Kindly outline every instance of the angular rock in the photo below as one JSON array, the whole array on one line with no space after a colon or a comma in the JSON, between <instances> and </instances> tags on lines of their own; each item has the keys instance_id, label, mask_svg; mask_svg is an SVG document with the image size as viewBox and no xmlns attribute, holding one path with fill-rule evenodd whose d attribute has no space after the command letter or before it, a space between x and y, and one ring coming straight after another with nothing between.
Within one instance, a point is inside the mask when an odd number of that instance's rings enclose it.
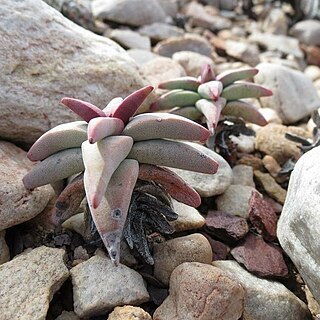
<instances>
[{"instance_id":1,"label":"angular rock","mask_svg":"<svg viewBox=\"0 0 320 320\"><path fill-rule=\"evenodd\" d=\"M320 98L311 80L301 72L287 67L269 63L262 63L257 66L259 73L254 77L255 82L264 86L271 90L273 92L273 96L261 98L261 105L275 110L285 124L294 123L309 115L314 110L318 109L320 106Z\"/></svg>"},{"instance_id":2,"label":"angular rock","mask_svg":"<svg viewBox=\"0 0 320 320\"><path fill-rule=\"evenodd\" d=\"M113 311L109 316L107 320L152 320L152 318L149 313L148 313L141 308L140 307L128 306L125 306L121 307L116 307Z\"/></svg>"},{"instance_id":3,"label":"angular rock","mask_svg":"<svg viewBox=\"0 0 320 320\"><path fill-rule=\"evenodd\" d=\"M285 133L291 133L307 138L311 137L310 133L303 129L298 127L289 126L289 127L283 125L275 124L269 124L260 128L256 134L255 144L255 148L265 154L272 156L281 166L290 159L294 159L296 160L300 157L301 153L300 149L298 147L299 144L289 140L290 139L285 138Z\"/></svg>"},{"instance_id":4,"label":"angular rock","mask_svg":"<svg viewBox=\"0 0 320 320\"><path fill-rule=\"evenodd\" d=\"M253 169L251 166L238 164L239 165L235 165L232 169L233 173L233 177L232 184L235 185L244 185L248 186L255 187L255 184L253 180Z\"/></svg>"},{"instance_id":5,"label":"angular rock","mask_svg":"<svg viewBox=\"0 0 320 320\"><path fill-rule=\"evenodd\" d=\"M222 194L230 186L232 179L232 170L229 164L220 155L208 148L196 143L192 143L186 142L196 148L200 151L208 155L212 158L219 163L218 171L214 174L206 174L200 173L179 169L173 168L169 168L180 176L189 184L203 197L210 197L216 195Z\"/></svg>"},{"instance_id":6,"label":"angular rock","mask_svg":"<svg viewBox=\"0 0 320 320\"><path fill-rule=\"evenodd\" d=\"M163 40L167 39L171 37L176 37L183 36L184 34L184 30L178 27L164 23L158 22L155 23L147 25L145 25L138 29L138 32L143 35L148 36L152 40L157 42Z\"/></svg>"},{"instance_id":7,"label":"angular rock","mask_svg":"<svg viewBox=\"0 0 320 320\"><path fill-rule=\"evenodd\" d=\"M245 319L264 320L280 320L278 319L295 320L301 319L310 320L311 316L307 306L282 284L277 282L258 278L245 270L235 261L216 261L212 264L221 269L222 272L231 278L241 283L241 284L245 290L245 294L243 318Z\"/></svg>"},{"instance_id":8,"label":"angular rock","mask_svg":"<svg viewBox=\"0 0 320 320\"><path fill-rule=\"evenodd\" d=\"M116 42L126 49L139 49L151 51L151 42L149 37L143 36L141 35L137 32L130 30L129 30L116 29L111 31L109 37Z\"/></svg>"},{"instance_id":9,"label":"angular rock","mask_svg":"<svg viewBox=\"0 0 320 320\"><path fill-rule=\"evenodd\" d=\"M231 57L235 58L248 64L251 66L255 66L260 62L259 53L260 53L259 49L257 45L252 43L236 41L232 40L227 40L225 43L225 49L227 54Z\"/></svg>"},{"instance_id":10,"label":"angular rock","mask_svg":"<svg viewBox=\"0 0 320 320\"><path fill-rule=\"evenodd\" d=\"M220 211L226 212L233 215L238 216L245 218L248 218L249 214L248 213L249 206L248 202L251 196L252 192L257 190L254 188L249 186L237 185L230 185L226 191L223 194L216 197L216 201L217 209Z\"/></svg>"},{"instance_id":11,"label":"angular rock","mask_svg":"<svg viewBox=\"0 0 320 320\"><path fill-rule=\"evenodd\" d=\"M150 24L156 22L164 22L166 18L166 14L160 5L157 0L107 0L109 1L101 0L93 0L92 3L92 9L93 15L97 18L105 20L133 26L141 26L146 24Z\"/></svg>"},{"instance_id":12,"label":"angular rock","mask_svg":"<svg viewBox=\"0 0 320 320\"><path fill-rule=\"evenodd\" d=\"M172 59L177 62L183 67L185 71L188 76L198 77L200 73L201 69L202 66L206 64L210 65L214 70L214 67L213 60L207 56L202 55L198 53L190 51L180 51L173 54Z\"/></svg>"},{"instance_id":13,"label":"angular rock","mask_svg":"<svg viewBox=\"0 0 320 320\"><path fill-rule=\"evenodd\" d=\"M184 262L199 262L207 264L211 264L212 260L212 254L211 247L207 239L201 234L196 233L186 236L172 239L165 242L154 245L154 276L164 284L168 285L172 271L178 266Z\"/></svg>"},{"instance_id":14,"label":"angular rock","mask_svg":"<svg viewBox=\"0 0 320 320\"><path fill-rule=\"evenodd\" d=\"M9 261L10 259L10 254L8 246L5 239L5 235L6 231L5 230L1 230L3 231L0 231L0 264L2 264Z\"/></svg>"},{"instance_id":15,"label":"angular rock","mask_svg":"<svg viewBox=\"0 0 320 320\"><path fill-rule=\"evenodd\" d=\"M232 280L230 276L225 276L221 270L211 265L207 265L195 262L186 262L177 267L173 272L170 281L170 294L160 307L155 312L153 316L153 320L178 320L182 319L215 320L236 320L241 317L243 310L243 305L244 291L241 285L236 281Z\"/></svg>"},{"instance_id":16,"label":"angular rock","mask_svg":"<svg viewBox=\"0 0 320 320\"><path fill-rule=\"evenodd\" d=\"M281 187L269 173L262 173L261 171L255 170L254 173L255 178L258 182L263 188L269 196L281 204L283 204L285 200L286 196L287 193L285 189Z\"/></svg>"},{"instance_id":17,"label":"angular rock","mask_svg":"<svg viewBox=\"0 0 320 320\"><path fill-rule=\"evenodd\" d=\"M249 219L256 229L262 236L265 240L270 241L275 241L276 237L277 222L278 218L273 208L256 192L254 192L251 197L249 201Z\"/></svg>"},{"instance_id":18,"label":"angular rock","mask_svg":"<svg viewBox=\"0 0 320 320\"><path fill-rule=\"evenodd\" d=\"M299 47L299 41L293 37L289 37L285 35L278 35L263 33L253 33L249 36L248 40L251 42L267 48L268 51L277 51L283 54L288 55L290 54L299 59L303 58L303 53Z\"/></svg>"},{"instance_id":19,"label":"angular rock","mask_svg":"<svg viewBox=\"0 0 320 320\"><path fill-rule=\"evenodd\" d=\"M320 245L318 236L320 225L319 213L320 215L319 176L320 165L318 160L320 155L320 147L316 147L302 156L296 164L290 178L287 197L278 224L277 234L281 245L286 253L294 263L316 300L320 303L320 280L319 276L320 268L320 262L319 255Z\"/></svg>"},{"instance_id":20,"label":"angular rock","mask_svg":"<svg viewBox=\"0 0 320 320\"><path fill-rule=\"evenodd\" d=\"M198 53L206 56L211 57L213 52L213 48L210 44L204 37L194 34L187 34L180 37L172 37L166 40L160 41L154 48L154 52L162 56L168 57L172 57L173 54L179 51L190 51Z\"/></svg>"},{"instance_id":21,"label":"angular rock","mask_svg":"<svg viewBox=\"0 0 320 320\"><path fill-rule=\"evenodd\" d=\"M205 233L202 234L207 238L207 239L209 242L210 243L213 255L213 260L226 260L230 249L227 245L219 241L213 239L209 234Z\"/></svg>"},{"instance_id":22,"label":"angular rock","mask_svg":"<svg viewBox=\"0 0 320 320\"><path fill-rule=\"evenodd\" d=\"M43 246L32 250L28 253L24 253L12 260L0 266L0 309L1 319L5 320L16 319L45 319L49 306L49 304L54 294L69 276L69 272L63 261L64 259L65 251L61 249L50 248Z\"/></svg>"},{"instance_id":23,"label":"angular rock","mask_svg":"<svg viewBox=\"0 0 320 320\"><path fill-rule=\"evenodd\" d=\"M198 2L192 1L184 7L183 12L189 19L190 24L195 27L199 27L213 31L218 31L224 29L230 29L232 25L230 20L220 15L215 15L211 14L209 10L208 10Z\"/></svg>"},{"instance_id":24,"label":"angular rock","mask_svg":"<svg viewBox=\"0 0 320 320\"><path fill-rule=\"evenodd\" d=\"M153 86L157 87L159 83L171 79L180 77L185 76L185 72L181 65L173 60L169 58L165 57L157 57L147 62L142 65L141 69L148 80Z\"/></svg>"},{"instance_id":25,"label":"angular rock","mask_svg":"<svg viewBox=\"0 0 320 320\"><path fill-rule=\"evenodd\" d=\"M11 143L3 141L0 141L0 174L2 178L0 186L0 230L3 230L31 219L40 213L46 206L50 199L54 194L52 187L48 185L37 188L31 191L26 189L22 183L22 179L27 172L30 171L33 165L26 157L26 152Z\"/></svg>"},{"instance_id":26,"label":"angular rock","mask_svg":"<svg viewBox=\"0 0 320 320\"><path fill-rule=\"evenodd\" d=\"M245 239L243 243L237 246L230 251L232 255L238 263L243 264L248 271L260 277L285 277L288 273L288 269L285 262L280 248L273 245L265 242L262 238L249 233Z\"/></svg>"},{"instance_id":27,"label":"angular rock","mask_svg":"<svg viewBox=\"0 0 320 320\"><path fill-rule=\"evenodd\" d=\"M78 265L70 270L71 274L73 287L74 309L75 313L81 318L99 315L111 310L116 306L128 304L133 305L138 305L149 300L149 295L144 285L143 278L135 271L123 265L114 266L109 258L101 256L95 256Z\"/></svg>"},{"instance_id":28,"label":"angular rock","mask_svg":"<svg viewBox=\"0 0 320 320\"><path fill-rule=\"evenodd\" d=\"M170 222L171 226L174 228L175 232L188 231L188 230L199 229L205 224L205 220L198 210L192 207L179 202L173 199L172 201L173 203L173 209L178 215L178 219L174 221Z\"/></svg>"},{"instance_id":29,"label":"angular rock","mask_svg":"<svg viewBox=\"0 0 320 320\"><path fill-rule=\"evenodd\" d=\"M206 217L206 228L207 232L220 239L226 242L235 242L245 237L249 230L249 227L245 218L239 217L234 216L234 215L223 212L210 210Z\"/></svg>"},{"instance_id":30,"label":"angular rock","mask_svg":"<svg viewBox=\"0 0 320 320\"><path fill-rule=\"evenodd\" d=\"M297 23L289 30L289 34L294 37L298 38L299 42L304 44L307 45L316 46L320 46L320 21L316 20L304 20Z\"/></svg>"},{"instance_id":31,"label":"angular rock","mask_svg":"<svg viewBox=\"0 0 320 320\"><path fill-rule=\"evenodd\" d=\"M2 58L0 62L0 106L1 110L0 125L0 136L8 140L32 143L41 135L53 127L64 122L73 121L79 118L67 108L58 103L65 96L73 97L88 101L102 108L115 96L124 96L146 85L136 65L120 46L108 39L94 34L73 23L42 1L31 0L19 1L4 0L1 5L0 18L0 31L1 53Z\"/></svg>"}]
</instances>

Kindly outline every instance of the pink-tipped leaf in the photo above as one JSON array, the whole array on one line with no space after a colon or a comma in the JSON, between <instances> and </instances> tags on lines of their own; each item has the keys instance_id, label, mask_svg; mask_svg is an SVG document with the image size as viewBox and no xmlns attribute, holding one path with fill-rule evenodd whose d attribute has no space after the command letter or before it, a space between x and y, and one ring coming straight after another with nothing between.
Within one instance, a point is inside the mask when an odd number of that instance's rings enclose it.
<instances>
[{"instance_id":1,"label":"pink-tipped leaf","mask_svg":"<svg viewBox=\"0 0 320 320\"><path fill-rule=\"evenodd\" d=\"M105 115L103 111L94 105L88 102L82 100L71 98L66 97L61 100L61 103L68 107L70 109L78 115L84 120L88 122L92 119L98 117L104 117Z\"/></svg>"},{"instance_id":2,"label":"pink-tipped leaf","mask_svg":"<svg viewBox=\"0 0 320 320\"><path fill-rule=\"evenodd\" d=\"M252 68L243 68L241 69L229 70L225 71L218 75L217 74L216 80L221 81L224 87L225 87L231 84L236 81L242 80L249 79L253 78L258 72L258 69Z\"/></svg>"}]
</instances>

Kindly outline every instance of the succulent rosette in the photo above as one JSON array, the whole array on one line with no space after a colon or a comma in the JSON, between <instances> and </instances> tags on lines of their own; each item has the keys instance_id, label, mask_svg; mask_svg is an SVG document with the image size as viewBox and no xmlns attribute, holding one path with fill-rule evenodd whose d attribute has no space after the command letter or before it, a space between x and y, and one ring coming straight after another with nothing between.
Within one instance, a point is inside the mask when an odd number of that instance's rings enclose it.
<instances>
[{"instance_id":1,"label":"succulent rosette","mask_svg":"<svg viewBox=\"0 0 320 320\"><path fill-rule=\"evenodd\" d=\"M57 225L76 213L82 200L86 197L93 221L112 261L118 265L120 254L120 242L133 190L138 179L159 183L172 197L195 208L200 205L201 199L197 192L171 170L162 167L171 167L205 173L216 173L218 166L215 160L179 140L205 141L211 135L206 128L184 117L166 113L147 113L134 115L139 107L152 90L153 86L147 86L133 93L126 98L115 98L102 110L88 102L71 98L63 98L61 102L84 120L59 125L45 133L33 144L27 155L30 160L39 161L22 180L26 188L33 189L39 186L53 183L79 174L59 195L53 219Z\"/></svg>"},{"instance_id":2,"label":"succulent rosette","mask_svg":"<svg viewBox=\"0 0 320 320\"><path fill-rule=\"evenodd\" d=\"M198 78L186 76L166 81L159 84L159 88L169 90L169 91L160 96L158 100L151 105L150 111L166 110L173 108L170 112L184 116L195 120L203 115L206 120L207 126L212 136L213 135L221 114L228 116L242 117L245 121L257 124L262 126L268 124L261 113L251 104L240 99L249 98L258 98L272 95L271 91L257 84L243 80L252 78L258 73L258 69L252 68L246 68L226 71L218 75L215 75L210 65L204 65Z\"/></svg>"}]
</instances>

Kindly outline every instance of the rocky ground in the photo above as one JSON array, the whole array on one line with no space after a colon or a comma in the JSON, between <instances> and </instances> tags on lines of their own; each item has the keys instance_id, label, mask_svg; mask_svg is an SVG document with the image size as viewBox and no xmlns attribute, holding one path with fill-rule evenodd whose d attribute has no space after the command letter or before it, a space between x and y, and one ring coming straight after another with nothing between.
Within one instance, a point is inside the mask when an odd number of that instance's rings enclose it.
<instances>
[{"instance_id":1,"label":"rocky ground","mask_svg":"<svg viewBox=\"0 0 320 320\"><path fill-rule=\"evenodd\" d=\"M289 133L305 138L311 144L317 139L310 113L320 107L320 23L315 12L307 12L303 18L287 3L261 1L245 13L237 1L139 0L47 0L48 5L41 0L6 1L1 2L0 19L0 171L2 178L0 189L0 317L4 320L19 319L53 319L62 320L85 319L224 320L250 319L259 320L300 320L320 318L319 199L320 177L319 146L303 154L302 144L284 136ZM260 70L254 81L272 90L273 96L252 101L269 122L263 127L241 122L220 122L215 148L195 145L218 161L220 170L214 175L175 170L198 191L202 198L202 205L196 209L174 201L173 206L180 218L172 223L176 232L168 238L153 233L149 238L153 248L154 266L147 265L123 243L121 265L114 267L103 249L87 241L84 236L84 215L81 211L58 227L51 225L50 218L56 197L50 185L28 191L23 187L22 178L33 166L26 157L26 151L41 134L58 124L77 119L59 103L62 97L69 96L89 101L102 108L114 97L125 96L147 84L158 85L161 81L186 75L197 76L203 63L211 64L216 73L249 65ZM157 89L140 111L144 112L161 91Z\"/></svg>"}]
</instances>

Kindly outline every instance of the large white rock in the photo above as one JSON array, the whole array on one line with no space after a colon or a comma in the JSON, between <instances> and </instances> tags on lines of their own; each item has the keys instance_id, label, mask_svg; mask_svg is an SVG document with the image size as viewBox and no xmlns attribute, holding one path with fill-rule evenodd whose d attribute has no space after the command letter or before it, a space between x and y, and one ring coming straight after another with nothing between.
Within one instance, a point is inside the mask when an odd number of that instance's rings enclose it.
<instances>
[{"instance_id":1,"label":"large white rock","mask_svg":"<svg viewBox=\"0 0 320 320\"><path fill-rule=\"evenodd\" d=\"M235 261L226 261L217 261L213 262L214 266L222 270L223 274L228 276L242 285L245 291L243 318L243 320L278 320L282 319L289 320L307 320L311 318L310 313L306 305L282 284L277 282L258 278L245 270Z\"/></svg>"},{"instance_id":2,"label":"large white rock","mask_svg":"<svg viewBox=\"0 0 320 320\"><path fill-rule=\"evenodd\" d=\"M4 320L19 319L46 319L46 315L49 307L49 304L54 294L69 276L69 272L64 263L65 250L61 249L50 248L43 246L26 253L24 253L12 260L0 266L0 318Z\"/></svg>"},{"instance_id":3,"label":"large white rock","mask_svg":"<svg viewBox=\"0 0 320 320\"><path fill-rule=\"evenodd\" d=\"M265 97L260 99L262 106L276 110L284 124L289 124L294 123L309 115L314 110L320 107L320 98L314 85L310 79L300 71L290 69L290 68L276 64L266 63L262 63L257 66L259 72L255 78L255 82L264 86L273 91L273 96Z\"/></svg>"},{"instance_id":4,"label":"large white rock","mask_svg":"<svg viewBox=\"0 0 320 320\"><path fill-rule=\"evenodd\" d=\"M320 258L319 254L320 250L319 234L320 226L320 164L319 160L320 154L320 147L317 147L303 155L296 164L294 170L291 175L286 199L278 224L277 234L281 245L296 266L300 273L316 300L320 303Z\"/></svg>"},{"instance_id":5,"label":"large white rock","mask_svg":"<svg viewBox=\"0 0 320 320\"><path fill-rule=\"evenodd\" d=\"M1 4L0 17L0 84L0 136L6 139L31 143L47 130L61 123L78 119L68 108L58 104L62 97L68 96L88 101L102 108L115 96L125 96L145 85L140 75L137 65L120 46L108 39L97 35L80 27L64 17L56 10L39 0L26 0L20 1L2 0Z\"/></svg>"}]
</instances>

